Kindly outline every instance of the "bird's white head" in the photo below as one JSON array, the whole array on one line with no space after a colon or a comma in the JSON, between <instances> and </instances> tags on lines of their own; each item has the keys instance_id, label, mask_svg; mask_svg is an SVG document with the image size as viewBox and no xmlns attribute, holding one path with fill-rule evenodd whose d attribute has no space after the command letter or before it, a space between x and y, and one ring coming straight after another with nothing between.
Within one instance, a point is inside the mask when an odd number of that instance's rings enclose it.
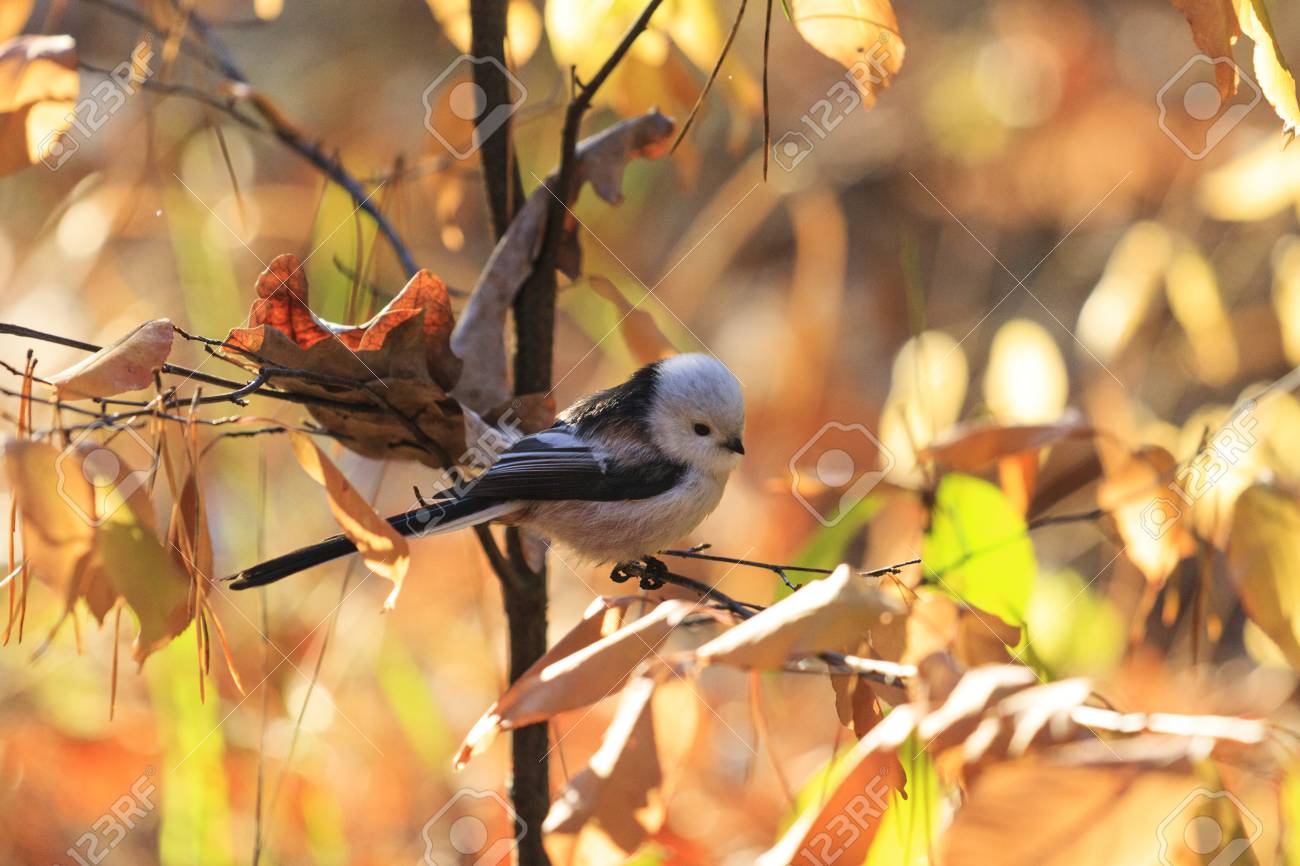
<instances>
[{"instance_id":1,"label":"bird's white head","mask_svg":"<svg viewBox=\"0 0 1300 866\"><path fill-rule=\"evenodd\" d=\"M653 399L647 419L653 441L669 456L714 476L725 476L735 468L743 454L744 404L740 383L723 363L710 355L691 353L674 356L658 364Z\"/></svg>"}]
</instances>

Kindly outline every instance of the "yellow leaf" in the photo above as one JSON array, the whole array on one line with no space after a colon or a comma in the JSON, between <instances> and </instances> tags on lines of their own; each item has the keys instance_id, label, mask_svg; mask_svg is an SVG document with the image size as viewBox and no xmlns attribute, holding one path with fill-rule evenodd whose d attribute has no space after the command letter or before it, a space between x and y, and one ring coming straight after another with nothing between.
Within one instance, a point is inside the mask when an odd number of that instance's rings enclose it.
<instances>
[{"instance_id":1,"label":"yellow leaf","mask_svg":"<svg viewBox=\"0 0 1300 866\"><path fill-rule=\"evenodd\" d=\"M134 613L139 625L139 633L133 646L133 656L140 664L150 654L184 631L192 617L190 606L191 580L181 569L150 528L150 515L136 513L136 502L127 500L96 530L95 547L107 582L123 597Z\"/></svg>"},{"instance_id":2,"label":"yellow leaf","mask_svg":"<svg viewBox=\"0 0 1300 866\"><path fill-rule=\"evenodd\" d=\"M1253 59L1255 75L1264 96L1283 122L1283 131L1287 141L1293 138L1300 123L1300 105L1297 100L1295 80L1274 39L1272 24L1262 0L1232 0L1241 31L1254 42Z\"/></svg>"},{"instance_id":3,"label":"yellow leaf","mask_svg":"<svg viewBox=\"0 0 1300 866\"><path fill-rule=\"evenodd\" d=\"M507 61L513 66L523 66L532 56L541 38L541 17L531 0L511 0L507 12ZM470 39L471 33L469 7L469 0L426 0L427 4L449 41L462 53L470 53Z\"/></svg>"},{"instance_id":4,"label":"yellow leaf","mask_svg":"<svg viewBox=\"0 0 1300 866\"><path fill-rule=\"evenodd\" d=\"M165 362L171 350L174 333L172 323L167 319L158 319L144 323L111 344L50 378L61 397L71 396L92 398L107 397L148 387Z\"/></svg>"},{"instance_id":5,"label":"yellow leaf","mask_svg":"<svg viewBox=\"0 0 1300 866\"><path fill-rule=\"evenodd\" d=\"M1293 666L1300 667L1300 628L1297 623L1300 612L1300 505L1294 497L1276 488L1257 484L1245 491L1237 500L1233 515L1233 524L1228 544L1228 570L1247 614L1280 649Z\"/></svg>"},{"instance_id":6,"label":"yellow leaf","mask_svg":"<svg viewBox=\"0 0 1300 866\"><path fill-rule=\"evenodd\" d=\"M904 45L890 0L790 0L791 17L797 30L807 43L824 55L842 64L856 83L867 107L874 103L877 92L888 86L901 67L904 56Z\"/></svg>"},{"instance_id":7,"label":"yellow leaf","mask_svg":"<svg viewBox=\"0 0 1300 866\"><path fill-rule=\"evenodd\" d=\"M372 572L393 582L394 586L384 603L384 609L392 609L409 566L409 545L363 498L334 464L316 445L307 434L293 430L290 434L294 454L306 473L325 488L331 511L345 534L357 547L366 565Z\"/></svg>"},{"instance_id":8,"label":"yellow leaf","mask_svg":"<svg viewBox=\"0 0 1300 866\"><path fill-rule=\"evenodd\" d=\"M75 44L70 36L20 36L0 45L0 175L9 174L32 165L58 148L73 118L72 111L79 92L79 77L76 67Z\"/></svg>"}]
</instances>

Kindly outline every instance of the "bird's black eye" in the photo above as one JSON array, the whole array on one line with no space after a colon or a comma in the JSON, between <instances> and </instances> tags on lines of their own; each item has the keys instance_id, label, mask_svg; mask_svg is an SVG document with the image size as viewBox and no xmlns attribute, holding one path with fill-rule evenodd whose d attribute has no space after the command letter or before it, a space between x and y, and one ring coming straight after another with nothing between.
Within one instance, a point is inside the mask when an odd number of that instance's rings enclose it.
<instances>
[{"instance_id":1,"label":"bird's black eye","mask_svg":"<svg viewBox=\"0 0 1300 866\"><path fill-rule=\"evenodd\" d=\"M693 428L695 433L700 436L706 436L710 435L711 431L710 427L708 425L701 423L696 423Z\"/></svg>"}]
</instances>

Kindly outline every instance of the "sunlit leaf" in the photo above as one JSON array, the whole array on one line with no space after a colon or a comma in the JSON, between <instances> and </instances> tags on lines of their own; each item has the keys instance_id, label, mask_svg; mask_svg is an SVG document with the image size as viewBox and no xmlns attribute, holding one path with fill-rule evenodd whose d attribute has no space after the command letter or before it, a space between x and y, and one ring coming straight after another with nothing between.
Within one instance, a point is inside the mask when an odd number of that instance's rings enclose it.
<instances>
[{"instance_id":1,"label":"sunlit leaf","mask_svg":"<svg viewBox=\"0 0 1300 866\"><path fill-rule=\"evenodd\" d=\"M79 92L79 77L76 65L75 43L70 36L20 36L0 45L0 175L9 174L34 164L53 151L70 126L73 108Z\"/></svg>"},{"instance_id":2,"label":"sunlit leaf","mask_svg":"<svg viewBox=\"0 0 1300 866\"><path fill-rule=\"evenodd\" d=\"M1228 545L1229 574L1248 615L1281 650L1295 667L1300 667L1300 505L1294 497L1276 488L1257 484L1238 498L1233 514L1233 526Z\"/></svg>"},{"instance_id":3,"label":"sunlit leaf","mask_svg":"<svg viewBox=\"0 0 1300 866\"><path fill-rule=\"evenodd\" d=\"M331 511L346 535L357 547L367 567L374 573L391 581L394 587L384 601L384 609L393 609L409 564L410 558L408 542L381 517L307 434L292 430L290 434L294 454L306 473L325 488Z\"/></svg>"},{"instance_id":4,"label":"sunlit leaf","mask_svg":"<svg viewBox=\"0 0 1300 866\"><path fill-rule=\"evenodd\" d=\"M1109 360L1122 351L1146 316L1149 306L1159 286L1159 281L1172 250L1172 239L1166 229L1156 222L1144 221L1135 224L1126 232L1112 252L1101 279L1086 300L1079 314L1077 333L1079 340L1103 361Z\"/></svg>"},{"instance_id":5,"label":"sunlit leaf","mask_svg":"<svg viewBox=\"0 0 1300 866\"><path fill-rule=\"evenodd\" d=\"M998 420L1028 424L1049 422L1058 419L1065 407L1069 391L1069 382L1064 360L1055 341L1045 328L1029 319L1012 319L1001 326L994 336L984 380L984 396L989 408Z\"/></svg>"},{"instance_id":6,"label":"sunlit leaf","mask_svg":"<svg viewBox=\"0 0 1300 866\"><path fill-rule=\"evenodd\" d=\"M510 0L507 9L506 30L508 37L506 58L510 64L521 67L531 58L540 41L542 20L535 5L529 0ZM428 6L441 27L444 34L461 53L470 53L471 34L469 0L427 0Z\"/></svg>"},{"instance_id":7,"label":"sunlit leaf","mask_svg":"<svg viewBox=\"0 0 1300 866\"><path fill-rule=\"evenodd\" d=\"M944 476L936 492L930 529L925 537L922 556L925 567L925 579L966 603L997 616L1012 626L1022 626L1037 569L1034 551L1024 520L995 486L978 478L957 474Z\"/></svg>"},{"instance_id":8,"label":"sunlit leaf","mask_svg":"<svg viewBox=\"0 0 1300 866\"><path fill-rule=\"evenodd\" d=\"M170 354L174 335L173 327L169 319L159 319L142 324L116 341L50 378L60 395L67 397L107 397L151 386L156 375Z\"/></svg>"},{"instance_id":9,"label":"sunlit leaf","mask_svg":"<svg viewBox=\"0 0 1300 866\"><path fill-rule=\"evenodd\" d=\"M1232 0L1172 0L1174 6L1183 12L1191 29L1194 42L1201 51L1212 59L1232 57L1232 47L1240 32ZM1226 99L1235 94L1238 88L1238 69L1234 63L1221 63L1215 65L1216 83L1221 98Z\"/></svg>"},{"instance_id":10,"label":"sunlit leaf","mask_svg":"<svg viewBox=\"0 0 1300 866\"><path fill-rule=\"evenodd\" d=\"M190 606L191 580L180 568L173 557L154 534L147 521L136 513L134 503L128 501L114 511L96 532L96 552L102 563L106 579L125 600L138 620L139 632L134 644L133 657L139 662L185 630L192 618Z\"/></svg>"},{"instance_id":11,"label":"sunlit leaf","mask_svg":"<svg viewBox=\"0 0 1300 866\"><path fill-rule=\"evenodd\" d=\"M883 618L900 615L902 610L896 601L879 590L872 579L857 576L848 565L840 565L831 576L806 584L798 591L719 635L696 650L695 657L706 664L726 664L749 668L779 668L792 658L828 651L843 651L856 647Z\"/></svg>"},{"instance_id":12,"label":"sunlit leaf","mask_svg":"<svg viewBox=\"0 0 1300 866\"><path fill-rule=\"evenodd\" d=\"M1274 37L1273 26L1263 0L1232 0L1241 31L1254 42L1253 61L1255 76L1264 96L1283 122L1283 133L1288 142L1293 138L1300 120L1300 106L1297 102L1296 81Z\"/></svg>"},{"instance_id":13,"label":"sunlit leaf","mask_svg":"<svg viewBox=\"0 0 1300 866\"><path fill-rule=\"evenodd\" d=\"M308 375L276 377L276 385L288 390L375 408L376 400L366 387L342 387L314 380L310 373L369 383L389 403L410 418L453 460L464 452L464 428L460 409L446 394L459 379L462 364L449 348L453 319L446 287L428 271L419 271L387 306L367 322L353 327L323 321L309 307L307 278L296 255L278 255L258 278L256 299L250 312L248 326L232 330L226 341L238 349L222 349L229 359L256 370L264 360ZM357 412L312 404L308 410L327 429L348 437L341 441L351 450L378 459L402 458L437 463L427 449L410 444L411 430L391 413Z\"/></svg>"},{"instance_id":14,"label":"sunlit leaf","mask_svg":"<svg viewBox=\"0 0 1300 866\"><path fill-rule=\"evenodd\" d=\"M890 0L789 0L790 16L797 30L808 43L822 54L842 64L856 83L867 105L873 103L879 91L888 86L901 67L904 56L904 45Z\"/></svg>"}]
</instances>

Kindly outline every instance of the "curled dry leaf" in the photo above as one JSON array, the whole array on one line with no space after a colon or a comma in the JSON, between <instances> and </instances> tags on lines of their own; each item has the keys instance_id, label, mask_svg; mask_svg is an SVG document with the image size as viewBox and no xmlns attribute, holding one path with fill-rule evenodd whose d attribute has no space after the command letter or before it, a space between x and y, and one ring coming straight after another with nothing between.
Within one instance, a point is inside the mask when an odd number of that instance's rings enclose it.
<instances>
[{"instance_id":1,"label":"curled dry leaf","mask_svg":"<svg viewBox=\"0 0 1300 866\"><path fill-rule=\"evenodd\" d=\"M377 394L404 415L451 458L464 452L463 424L458 405L446 395L460 376L461 364L449 347L453 318L446 286L428 271L420 270L388 305L365 324L354 326L337 325L320 319L309 309L307 280L296 255L278 255L256 281L258 298L250 309L249 326L230 331L224 351L237 362L256 370L264 361L304 373L275 377L276 384L288 391L355 403L365 408L357 412L316 405L308 406L312 416L329 431L345 436L344 444L357 453L377 459L410 459L437 466L442 462L415 441L408 427L388 412L373 413ZM357 381L357 386L324 383L311 374Z\"/></svg>"},{"instance_id":2,"label":"curled dry leaf","mask_svg":"<svg viewBox=\"0 0 1300 866\"><path fill-rule=\"evenodd\" d=\"M174 338L174 329L169 319L158 319L144 323L114 342L50 378L60 397L102 398L149 387L169 356Z\"/></svg>"},{"instance_id":3,"label":"curled dry leaf","mask_svg":"<svg viewBox=\"0 0 1300 866\"><path fill-rule=\"evenodd\" d=\"M346 536L356 544L366 566L374 573L391 581L394 587L383 603L385 611L393 608L409 565L409 546L406 539L399 535L356 490L337 467L306 434L292 430L289 435L295 456L306 473L325 488L330 509Z\"/></svg>"},{"instance_id":4,"label":"curled dry leaf","mask_svg":"<svg viewBox=\"0 0 1300 866\"><path fill-rule=\"evenodd\" d=\"M681 601L668 601L626 626L621 625L622 610L635 599L601 599L589 606L581 622L550 649L489 708L468 733L454 762L457 768L463 767L472 757L487 748L496 732L546 720L561 712L597 702L620 688L643 662L650 658L672 629L698 606Z\"/></svg>"},{"instance_id":5,"label":"curled dry leaf","mask_svg":"<svg viewBox=\"0 0 1300 866\"><path fill-rule=\"evenodd\" d=\"M1247 614L1279 648L1293 667L1300 668L1300 506L1295 497L1277 488L1265 485L1256 485L1246 490L1236 501L1227 552L1228 572Z\"/></svg>"},{"instance_id":6,"label":"curled dry leaf","mask_svg":"<svg viewBox=\"0 0 1300 866\"><path fill-rule=\"evenodd\" d=\"M540 248L547 213L555 196L552 189L558 179L553 174L529 197L492 252L452 335L451 346L459 357L472 360L452 393L462 404L484 415L509 400L504 334L507 314L520 287L531 273ZM671 120L655 110L642 116L624 121L580 142L576 150L577 191L588 181L603 200L615 205L622 201L622 175L627 162L636 157L656 158L664 152L675 127ZM559 261L567 275L575 278L579 270L580 251L577 243L576 220L566 220Z\"/></svg>"},{"instance_id":7,"label":"curled dry leaf","mask_svg":"<svg viewBox=\"0 0 1300 866\"><path fill-rule=\"evenodd\" d=\"M789 0L788 9L796 29L806 42L822 54L842 64L856 84L866 106L871 106L879 92L889 85L900 69L904 58L905 48L890 0Z\"/></svg>"},{"instance_id":8,"label":"curled dry leaf","mask_svg":"<svg viewBox=\"0 0 1300 866\"><path fill-rule=\"evenodd\" d=\"M70 126L73 108L79 94L79 80L74 39L67 35L47 36L17 36L0 45L0 175L9 174L32 165L51 153Z\"/></svg>"},{"instance_id":9,"label":"curled dry leaf","mask_svg":"<svg viewBox=\"0 0 1300 866\"><path fill-rule=\"evenodd\" d=\"M885 618L902 615L905 609L893 598L882 593L871 579L858 577L847 564L841 564L829 577L806 584L796 592L719 635L696 650L694 657L704 664L719 663L749 668L781 668L794 657L855 648L868 637L870 630Z\"/></svg>"},{"instance_id":10,"label":"curled dry leaf","mask_svg":"<svg viewBox=\"0 0 1300 866\"><path fill-rule=\"evenodd\" d=\"M543 824L548 850L556 861L573 862L562 855L579 844L617 853L623 858L629 856L663 825L667 809L662 795L663 771L659 762L651 705L657 684L653 677L643 676L634 680L624 688L615 714L588 766L572 778L558 799L553 803ZM580 843L577 838L583 832L604 838Z\"/></svg>"}]
</instances>

